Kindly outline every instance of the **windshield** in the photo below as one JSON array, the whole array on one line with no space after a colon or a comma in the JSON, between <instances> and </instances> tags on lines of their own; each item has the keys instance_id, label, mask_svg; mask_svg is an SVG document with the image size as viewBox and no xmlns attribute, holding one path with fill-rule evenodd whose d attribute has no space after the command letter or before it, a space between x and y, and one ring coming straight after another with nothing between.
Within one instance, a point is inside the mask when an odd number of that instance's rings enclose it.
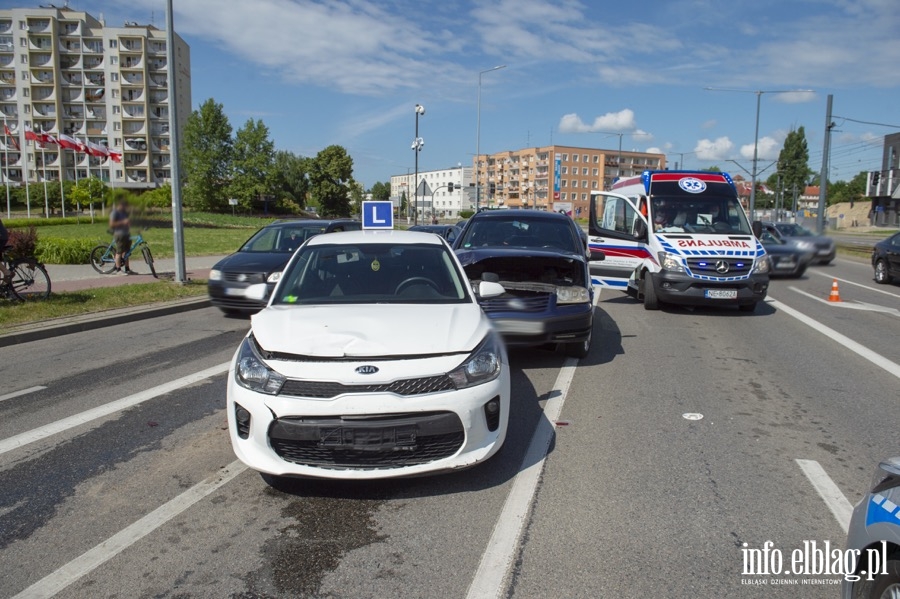
<instances>
[{"instance_id":1,"label":"windshield","mask_svg":"<svg viewBox=\"0 0 900 599\"><path fill-rule=\"evenodd\" d=\"M444 245L388 243L317 245L305 247L284 273L281 284L277 290L273 304L339 304L344 303L363 304L386 303L459 303L470 301L465 282L458 271L451 253Z\"/></svg>"},{"instance_id":2,"label":"windshield","mask_svg":"<svg viewBox=\"0 0 900 599\"><path fill-rule=\"evenodd\" d=\"M783 234L790 237L811 237L815 235L812 232L801 225L788 223L778 223L774 226Z\"/></svg>"},{"instance_id":3,"label":"windshield","mask_svg":"<svg viewBox=\"0 0 900 599\"><path fill-rule=\"evenodd\" d=\"M651 200L651 215L654 232L667 233L735 234L752 234L751 228L743 211L736 198L730 197L707 197L695 199L679 197L675 198L654 196Z\"/></svg>"},{"instance_id":4,"label":"windshield","mask_svg":"<svg viewBox=\"0 0 900 599\"><path fill-rule=\"evenodd\" d=\"M471 221L457 247L466 248L490 247L507 248L541 248L574 253L580 253L578 240L571 223L563 219L525 218L505 219L490 217Z\"/></svg>"},{"instance_id":5,"label":"windshield","mask_svg":"<svg viewBox=\"0 0 900 599\"><path fill-rule=\"evenodd\" d=\"M247 241L238 251L242 252L289 253L294 251L307 239L325 231L325 225L314 224L310 225L282 226L271 226L263 228Z\"/></svg>"}]
</instances>

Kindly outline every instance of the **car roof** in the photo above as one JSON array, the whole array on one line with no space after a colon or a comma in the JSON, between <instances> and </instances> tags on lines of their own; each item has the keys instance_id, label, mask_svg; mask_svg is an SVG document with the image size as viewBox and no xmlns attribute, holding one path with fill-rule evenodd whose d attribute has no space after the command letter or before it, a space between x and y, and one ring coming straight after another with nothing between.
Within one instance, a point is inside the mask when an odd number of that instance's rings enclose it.
<instances>
[{"instance_id":1,"label":"car roof","mask_svg":"<svg viewBox=\"0 0 900 599\"><path fill-rule=\"evenodd\" d=\"M308 241L308 245L316 245L368 243L401 244L418 244L443 245L442 238L432 233L396 230L363 230L359 231L350 231L331 233L327 235L320 235L312 238Z\"/></svg>"},{"instance_id":2,"label":"car roof","mask_svg":"<svg viewBox=\"0 0 900 599\"><path fill-rule=\"evenodd\" d=\"M533 218L551 220L563 220L570 221L571 219L566 215L555 212L548 212L536 210L520 209L506 209L502 210L485 210L477 213L470 218L475 219L496 218L500 219L521 218Z\"/></svg>"},{"instance_id":3,"label":"car roof","mask_svg":"<svg viewBox=\"0 0 900 599\"><path fill-rule=\"evenodd\" d=\"M309 219L299 218L297 219L281 219L274 221L266 226L303 225L318 225L322 226L338 222L358 222L350 218L326 219Z\"/></svg>"}]
</instances>

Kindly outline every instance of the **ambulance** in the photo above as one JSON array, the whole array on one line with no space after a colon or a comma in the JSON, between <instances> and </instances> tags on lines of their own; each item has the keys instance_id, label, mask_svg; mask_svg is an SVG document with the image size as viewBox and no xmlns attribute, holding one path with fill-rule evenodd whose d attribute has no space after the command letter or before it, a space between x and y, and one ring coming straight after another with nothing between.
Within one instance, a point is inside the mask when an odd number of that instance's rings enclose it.
<instances>
[{"instance_id":1,"label":"ambulance","mask_svg":"<svg viewBox=\"0 0 900 599\"><path fill-rule=\"evenodd\" d=\"M592 282L597 286L618 289L643 302L645 309L654 310L665 304L697 306L737 306L741 311L752 312L767 293L771 263L760 241L761 223L750 223L740 203L734 182L727 173L699 171L646 171L638 176L620 179L609 192L591 191L588 234L590 251L603 251L606 260L590 263Z\"/></svg>"}]
</instances>

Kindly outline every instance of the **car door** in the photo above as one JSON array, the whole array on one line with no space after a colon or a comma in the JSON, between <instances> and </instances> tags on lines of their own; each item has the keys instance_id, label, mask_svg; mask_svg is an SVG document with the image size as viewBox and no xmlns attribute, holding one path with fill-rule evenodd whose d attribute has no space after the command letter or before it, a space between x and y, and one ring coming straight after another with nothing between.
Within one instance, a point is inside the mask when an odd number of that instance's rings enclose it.
<instances>
[{"instance_id":1,"label":"car door","mask_svg":"<svg viewBox=\"0 0 900 599\"><path fill-rule=\"evenodd\" d=\"M634 271L650 254L647 248L648 234L647 220L638 210L630 199L622 195L605 192L592 192L589 219L589 232L588 241L590 250L598 250L606 254L603 261L591 261L590 266L591 277L595 285L625 290L629 279Z\"/></svg>"},{"instance_id":2,"label":"car door","mask_svg":"<svg viewBox=\"0 0 900 599\"><path fill-rule=\"evenodd\" d=\"M888 245L887 252L887 256L889 264L891 276L900 276L900 234L895 234Z\"/></svg>"}]
</instances>

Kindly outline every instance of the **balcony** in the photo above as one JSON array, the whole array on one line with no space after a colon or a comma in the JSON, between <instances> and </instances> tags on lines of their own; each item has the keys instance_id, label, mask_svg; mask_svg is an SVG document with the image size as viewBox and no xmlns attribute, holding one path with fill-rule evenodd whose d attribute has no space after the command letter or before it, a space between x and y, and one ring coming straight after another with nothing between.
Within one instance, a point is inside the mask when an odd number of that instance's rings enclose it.
<instances>
[{"instance_id":1,"label":"balcony","mask_svg":"<svg viewBox=\"0 0 900 599\"><path fill-rule=\"evenodd\" d=\"M155 87L167 87L167 81L165 76L157 75L155 76L151 74L149 77L150 86Z\"/></svg>"},{"instance_id":2,"label":"balcony","mask_svg":"<svg viewBox=\"0 0 900 599\"><path fill-rule=\"evenodd\" d=\"M123 122L123 133L126 135L137 135L146 134L146 125L145 121L136 122L132 121L130 122Z\"/></svg>"},{"instance_id":3,"label":"balcony","mask_svg":"<svg viewBox=\"0 0 900 599\"><path fill-rule=\"evenodd\" d=\"M33 110L34 114L38 116L49 117L56 117L56 108L54 104L41 104L33 103Z\"/></svg>"},{"instance_id":4,"label":"balcony","mask_svg":"<svg viewBox=\"0 0 900 599\"><path fill-rule=\"evenodd\" d=\"M87 107L86 111L86 115L88 119L93 120L105 120L107 116L105 107Z\"/></svg>"},{"instance_id":5,"label":"balcony","mask_svg":"<svg viewBox=\"0 0 900 599\"><path fill-rule=\"evenodd\" d=\"M152 71L165 71L167 67L167 63L165 60L157 59L149 62L149 69Z\"/></svg>"},{"instance_id":6,"label":"balcony","mask_svg":"<svg viewBox=\"0 0 900 599\"><path fill-rule=\"evenodd\" d=\"M128 168L146 167L148 165L148 161L146 153L142 154L130 154L126 153L123 163Z\"/></svg>"},{"instance_id":7,"label":"balcony","mask_svg":"<svg viewBox=\"0 0 900 599\"><path fill-rule=\"evenodd\" d=\"M123 85L127 85L144 86L144 80L142 75L132 74L128 74L122 76L121 80Z\"/></svg>"},{"instance_id":8,"label":"balcony","mask_svg":"<svg viewBox=\"0 0 900 599\"><path fill-rule=\"evenodd\" d=\"M12 28L12 20L2 20L0 23L0 33L7 33L11 32Z\"/></svg>"},{"instance_id":9,"label":"balcony","mask_svg":"<svg viewBox=\"0 0 900 599\"><path fill-rule=\"evenodd\" d=\"M0 89L0 101L16 101L17 97L16 89Z\"/></svg>"},{"instance_id":10,"label":"balcony","mask_svg":"<svg viewBox=\"0 0 900 599\"><path fill-rule=\"evenodd\" d=\"M143 105L123 105L122 110L122 114L123 118L144 119L146 114L144 110Z\"/></svg>"},{"instance_id":11,"label":"balcony","mask_svg":"<svg viewBox=\"0 0 900 599\"><path fill-rule=\"evenodd\" d=\"M0 55L0 67L9 67L14 65L14 57L13 53L8 55Z\"/></svg>"},{"instance_id":12,"label":"balcony","mask_svg":"<svg viewBox=\"0 0 900 599\"><path fill-rule=\"evenodd\" d=\"M12 72L6 73L8 72L0 72L0 85L15 85L15 74Z\"/></svg>"},{"instance_id":13,"label":"balcony","mask_svg":"<svg viewBox=\"0 0 900 599\"><path fill-rule=\"evenodd\" d=\"M128 89L126 90L122 90L122 102L143 102L144 89Z\"/></svg>"},{"instance_id":14,"label":"balcony","mask_svg":"<svg viewBox=\"0 0 900 599\"><path fill-rule=\"evenodd\" d=\"M141 39L119 39L119 46L120 52L138 53L143 51L143 45Z\"/></svg>"},{"instance_id":15,"label":"balcony","mask_svg":"<svg viewBox=\"0 0 900 599\"><path fill-rule=\"evenodd\" d=\"M147 151L147 141L143 138L126 138L124 141L124 151Z\"/></svg>"},{"instance_id":16,"label":"balcony","mask_svg":"<svg viewBox=\"0 0 900 599\"><path fill-rule=\"evenodd\" d=\"M61 80L62 85L67 86L82 86L83 81L82 77L80 73L62 73Z\"/></svg>"},{"instance_id":17,"label":"balcony","mask_svg":"<svg viewBox=\"0 0 900 599\"><path fill-rule=\"evenodd\" d=\"M151 103L156 104L164 104L168 102L168 95L167 91L152 91L150 95L149 99Z\"/></svg>"},{"instance_id":18,"label":"balcony","mask_svg":"<svg viewBox=\"0 0 900 599\"><path fill-rule=\"evenodd\" d=\"M88 135L107 135L107 129L105 121L100 123L88 123L86 130Z\"/></svg>"},{"instance_id":19,"label":"balcony","mask_svg":"<svg viewBox=\"0 0 900 599\"><path fill-rule=\"evenodd\" d=\"M55 99L55 88L49 87L37 87L32 90L32 102L46 101L50 101Z\"/></svg>"},{"instance_id":20,"label":"balcony","mask_svg":"<svg viewBox=\"0 0 900 599\"><path fill-rule=\"evenodd\" d=\"M154 137L152 140L152 147L153 151L168 152L170 147L168 138Z\"/></svg>"},{"instance_id":21,"label":"balcony","mask_svg":"<svg viewBox=\"0 0 900 599\"><path fill-rule=\"evenodd\" d=\"M80 41L76 40L66 40L60 42L59 47L60 52L65 53L80 53L82 46Z\"/></svg>"},{"instance_id":22,"label":"balcony","mask_svg":"<svg viewBox=\"0 0 900 599\"><path fill-rule=\"evenodd\" d=\"M27 31L30 33L36 33L49 32L50 24L50 19L28 19L27 24Z\"/></svg>"},{"instance_id":23,"label":"balcony","mask_svg":"<svg viewBox=\"0 0 900 599\"><path fill-rule=\"evenodd\" d=\"M171 157L167 154L165 155L153 157L152 164L154 168L169 168L171 161Z\"/></svg>"},{"instance_id":24,"label":"balcony","mask_svg":"<svg viewBox=\"0 0 900 599\"><path fill-rule=\"evenodd\" d=\"M64 108L64 114L66 119L80 120L84 120L85 112L82 106L75 105L71 106L67 104Z\"/></svg>"},{"instance_id":25,"label":"balcony","mask_svg":"<svg viewBox=\"0 0 900 599\"><path fill-rule=\"evenodd\" d=\"M18 114L17 106L14 104L5 104L0 106L0 112L7 117L12 118L17 118Z\"/></svg>"},{"instance_id":26,"label":"balcony","mask_svg":"<svg viewBox=\"0 0 900 599\"><path fill-rule=\"evenodd\" d=\"M91 40L89 41L84 41L83 48L84 53L98 54L103 54L103 45L102 40Z\"/></svg>"},{"instance_id":27,"label":"balcony","mask_svg":"<svg viewBox=\"0 0 900 599\"><path fill-rule=\"evenodd\" d=\"M148 52L152 54L166 54L166 43L159 41L148 41Z\"/></svg>"},{"instance_id":28,"label":"balcony","mask_svg":"<svg viewBox=\"0 0 900 599\"><path fill-rule=\"evenodd\" d=\"M120 64L120 69L143 69L144 60L140 56L136 57L132 57L123 57Z\"/></svg>"},{"instance_id":29,"label":"balcony","mask_svg":"<svg viewBox=\"0 0 900 599\"><path fill-rule=\"evenodd\" d=\"M47 52L52 51L53 46L53 42L50 36L30 36L28 47L30 51L42 51Z\"/></svg>"},{"instance_id":30,"label":"balcony","mask_svg":"<svg viewBox=\"0 0 900 599\"><path fill-rule=\"evenodd\" d=\"M127 169L126 172L126 181L134 183L147 183L147 174L145 170Z\"/></svg>"},{"instance_id":31,"label":"balcony","mask_svg":"<svg viewBox=\"0 0 900 599\"><path fill-rule=\"evenodd\" d=\"M63 133L71 136L78 135L84 135L86 132L85 125L84 121L70 121L65 123Z\"/></svg>"},{"instance_id":32,"label":"balcony","mask_svg":"<svg viewBox=\"0 0 900 599\"><path fill-rule=\"evenodd\" d=\"M152 119L162 119L169 120L169 113L168 108L163 106L161 107L158 106L153 109L151 115Z\"/></svg>"},{"instance_id":33,"label":"balcony","mask_svg":"<svg viewBox=\"0 0 900 599\"><path fill-rule=\"evenodd\" d=\"M77 22L60 22L60 35L67 36L77 36L81 34L81 21Z\"/></svg>"},{"instance_id":34,"label":"balcony","mask_svg":"<svg viewBox=\"0 0 900 599\"><path fill-rule=\"evenodd\" d=\"M98 103L103 101L105 94L105 88L100 88L96 89L85 89L85 101L89 103Z\"/></svg>"},{"instance_id":35,"label":"balcony","mask_svg":"<svg viewBox=\"0 0 900 599\"><path fill-rule=\"evenodd\" d=\"M81 69L81 58L80 54L75 56L62 56L60 59L60 69Z\"/></svg>"},{"instance_id":36,"label":"balcony","mask_svg":"<svg viewBox=\"0 0 900 599\"><path fill-rule=\"evenodd\" d=\"M48 53L38 53L32 55L29 59L30 66L33 68L38 67L45 67L48 65L52 65L52 55Z\"/></svg>"},{"instance_id":37,"label":"balcony","mask_svg":"<svg viewBox=\"0 0 900 599\"><path fill-rule=\"evenodd\" d=\"M101 86L105 85L105 75L96 73L85 74L85 86Z\"/></svg>"},{"instance_id":38,"label":"balcony","mask_svg":"<svg viewBox=\"0 0 900 599\"><path fill-rule=\"evenodd\" d=\"M102 56L98 57L94 56L90 56L85 58L84 63L84 69L89 70L104 69L104 60Z\"/></svg>"},{"instance_id":39,"label":"balcony","mask_svg":"<svg viewBox=\"0 0 900 599\"><path fill-rule=\"evenodd\" d=\"M33 123L34 123L34 129L37 131L41 131L47 133L57 133L57 124L56 120L41 120L35 119Z\"/></svg>"},{"instance_id":40,"label":"balcony","mask_svg":"<svg viewBox=\"0 0 900 599\"><path fill-rule=\"evenodd\" d=\"M71 103L76 102L80 103L84 101L83 90L80 88L73 89L62 89L62 99L64 103Z\"/></svg>"},{"instance_id":41,"label":"balcony","mask_svg":"<svg viewBox=\"0 0 900 599\"><path fill-rule=\"evenodd\" d=\"M167 182L171 179L171 175L169 170L154 170L154 178L159 182Z\"/></svg>"},{"instance_id":42,"label":"balcony","mask_svg":"<svg viewBox=\"0 0 900 599\"><path fill-rule=\"evenodd\" d=\"M49 70L31 70L31 83L39 85L53 85L54 82L53 71Z\"/></svg>"},{"instance_id":43,"label":"balcony","mask_svg":"<svg viewBox=\"0 0 900 599\"><path fill-rule=\"evenodd\" d=\"M153 123L151 127L151 134L156 136L161 135L169 135L169 123Z\"/></svg>"}]
</instances>

